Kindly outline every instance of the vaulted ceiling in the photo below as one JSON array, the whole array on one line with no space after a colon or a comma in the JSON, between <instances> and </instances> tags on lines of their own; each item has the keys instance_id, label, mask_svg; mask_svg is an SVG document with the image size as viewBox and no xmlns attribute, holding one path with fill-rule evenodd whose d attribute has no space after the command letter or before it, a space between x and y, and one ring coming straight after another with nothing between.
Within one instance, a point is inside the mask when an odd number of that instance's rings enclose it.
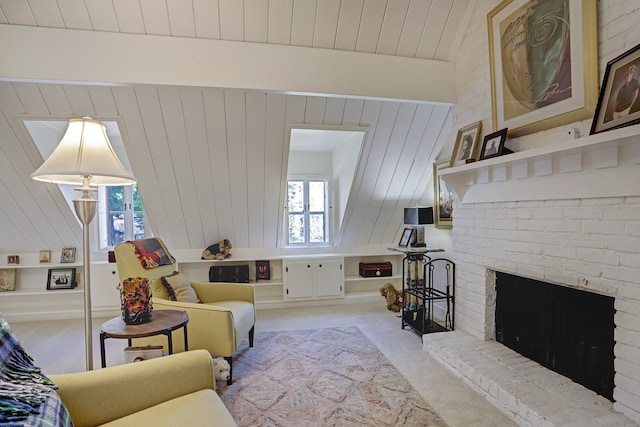
<instances>
[{"instance_id":1,"label":"vaulted ceiling","mask_svg":"<svg viewBox=\"0 0 640 427\"><path fill-rule=\"evenodd\" d=\"M431 165L441 148L448 143L451 103L418 87L415 98L396 88L412 72L453 61L473 1L461 0L109 0L0 0L0 51L9 52L0 63L0 201L0 253L18 253L82 245L82 230L57 186L33 181L29 176L43 161L21 120L26 119L64 119L81 116L117 121L134 175L138 180L151 229L173 248L202 248L222 238L230 238L236 247L277 248L288 147L288 125L366 126L369 130L346 212L340 239L342 245L395 242L402 224L402 208L419 203L431 184ZM216 63L202 50L201 56L186 54L177 65L181 43L210 43L233 42L229 50L278 48L285 59L308 55L344 54L344 61L378 58L396 68L393 73L325 70L315 75L293 59L279 69L296 68L287 76L268 75L263 81L234 71L225 81L215 70L235 71L232 64ZM91 71L66 51L89 46L95 36L106 42L94 48L100 64ZM322 74L343 73L350 84L322 87ZM139 42L128 62L121 61L119 42ZM66 42L53 52L46 43L57 36ZM358 86L379 81L386 83L368 92ZM194 62L211 72L196 74ZM160 57L166 66L151 73ZM16 31L29 31L29 37L16 37ZM282 88L270 85L281 77ZM256 67L266 64L256 57ZM184 73L174 72L182 63Z\"/></svg>"}]
</instances>

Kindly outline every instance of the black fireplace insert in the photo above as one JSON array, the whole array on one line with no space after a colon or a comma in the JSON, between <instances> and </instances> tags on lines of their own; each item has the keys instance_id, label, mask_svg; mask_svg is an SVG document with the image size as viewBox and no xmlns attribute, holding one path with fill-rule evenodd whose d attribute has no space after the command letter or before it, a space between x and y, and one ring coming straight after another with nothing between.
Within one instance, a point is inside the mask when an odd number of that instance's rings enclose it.
<instances>
[{"instance_id":1,"label":"black fireplace insert","mask_svg":"<svg viewBox=\"0 0 640 427\"><path fill-rule=\"evenodd\" d=\"M585 291L552 284L504 273L497 272L496 283L496 340L517 352L613 401L614 373L614 298Z\"/></svg>"}]
</instances>

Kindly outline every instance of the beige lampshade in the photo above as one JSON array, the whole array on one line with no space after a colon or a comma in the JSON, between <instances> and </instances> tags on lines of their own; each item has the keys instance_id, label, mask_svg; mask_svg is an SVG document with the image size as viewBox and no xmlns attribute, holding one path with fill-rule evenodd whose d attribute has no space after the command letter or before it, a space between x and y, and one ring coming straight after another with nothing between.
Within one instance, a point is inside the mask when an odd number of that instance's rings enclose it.
<instances>
[{"instance_id":1,"label":"beige lampshade","mask_svg":"<svg viewBox=\"0 0 640 427\"><path fill-rule=\"evenodd\" d=\"M50 156L31 176L35 180L54 183L71 184L83 184L83 177L91 176L91 185L113 186L118 185L130 185L136 182L135 178L126 170L119 160L109 141L104 124L97 120L86 117L70 119L66 132L57 147Z\"/></svg>"}]
</instances>

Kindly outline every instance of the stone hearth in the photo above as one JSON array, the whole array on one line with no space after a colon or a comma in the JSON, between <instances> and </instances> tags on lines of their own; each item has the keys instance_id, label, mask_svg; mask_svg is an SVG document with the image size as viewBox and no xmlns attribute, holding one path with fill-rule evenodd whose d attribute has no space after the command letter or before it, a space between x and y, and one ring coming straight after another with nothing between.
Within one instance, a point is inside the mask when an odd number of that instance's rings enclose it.
<instances>
[{"instance_id":1,"label":"stone hearth","mask_svg":"<svg viewBox=\"0 0 640 427\"><path fill-rule=\"evenodd\" d=\"M563 376L549 370L495 341L484 341L459 331L424 335L424 350L489 401L521 425L536 427L567 426L584 427L601 427L605 426L626 427L637 427L636 423L615 410L612 402Z\"/></svg>"}]
</instances>

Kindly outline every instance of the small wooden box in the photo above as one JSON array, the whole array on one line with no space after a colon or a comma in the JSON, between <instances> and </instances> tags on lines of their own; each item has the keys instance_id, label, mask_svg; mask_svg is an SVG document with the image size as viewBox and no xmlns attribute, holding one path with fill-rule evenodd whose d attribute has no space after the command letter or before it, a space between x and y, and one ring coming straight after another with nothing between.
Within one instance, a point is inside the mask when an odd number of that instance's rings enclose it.
<instances>
[{"instance_id":1,"label":"small wooden box","mask_svg":"<svg viewBox=\"0 0 640 427\"><path fill-rule=\"evenodd\" d=\"M219 282L242 283L249 283L249 265L225 265L223 266L211 266L209 272L209 282Z\"/></svg>"},{"instance_id":2,"label":"small wooden box","mask_svg":"<svg viewBox=\"0 0 640 427\"><path fill-rule=\"evenodd\" d=\"M361 277L387 277L392 275L392 266L391 262L387 262L369 263L359 262L359 273Z\"/></svg>"}]
</instances>

